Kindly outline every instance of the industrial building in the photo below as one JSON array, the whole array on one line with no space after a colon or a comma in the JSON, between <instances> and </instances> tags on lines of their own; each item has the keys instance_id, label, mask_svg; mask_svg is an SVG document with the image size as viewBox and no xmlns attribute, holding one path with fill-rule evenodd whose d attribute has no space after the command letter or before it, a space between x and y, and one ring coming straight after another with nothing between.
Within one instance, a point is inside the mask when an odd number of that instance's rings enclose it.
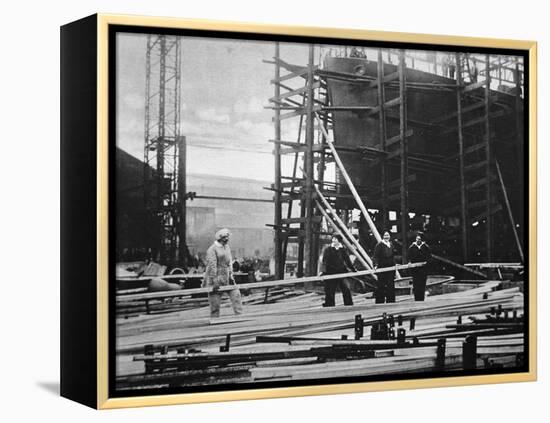
<instances>
[{"instance_id":1,"label":"industrial building","mask_svg":"<svg viewBox=\"0 0 550 423\"><path fill-rule=\"evenodd\" d=\"M264 225L273 219L273 208L272 195L263 188L268 182L203 174L187 174L187 186L189 191L196 193L192 200L188 200L186 209L187 247L191 256L197 255L203 258L206 251L212 242L214 233L222 227L227 227L233 232L232 247L235 258L252 257L269 257L273 255L273 231ZM117 148L116 166L117 196L117 249L119 261L128 261L143 260L152 248L147 236L149 232L143 224L145 217L143 177L144 162ZM245 202L244 199L252 196L257 197ZM252 211L249 206L252 200L254 205Z\"/></svg>"}]
</instances>

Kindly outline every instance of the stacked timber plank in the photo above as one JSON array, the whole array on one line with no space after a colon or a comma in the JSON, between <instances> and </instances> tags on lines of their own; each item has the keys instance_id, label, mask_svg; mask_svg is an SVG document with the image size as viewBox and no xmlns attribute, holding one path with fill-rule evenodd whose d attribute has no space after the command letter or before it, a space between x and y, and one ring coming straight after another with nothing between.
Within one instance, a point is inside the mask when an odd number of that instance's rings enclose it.
<instances>
[{"instance_id":1,"label":"stacked timber plank","mask_svg":"<svg viewBox=\"0 0 550 423\"><path fill-rule=\"evenodd\" d=\"M212 287L192 288L184 288L178 289L179 285L168 283L162 279L170 279L173 275L168 275L150 283L149 289L145 288L118 290L116 297L116 311L118 316L127 317L142 314L150 314L172 312L177 310L193 308L206 304L207 293L211 291ZM425 263L416 263L405 265L400 265L383 269L367 270L336 275L329 275L242 284L239 285L241 292L247 295L252 291L262 290L265 294L262 302L261 295L250 301L267 303L281 300L295 295L296 288L308 284L309 289L319 288L323 290L322 283L332 279L347 278L351 281L358 283L360 287L372 290L375 285L361 277L368 276L375 276L374 274L389 270L396 271L400 269L408 269L425 265ZM453 276L429 275L427 283L427 289L430 293L437 291L440 286L453 280ZM403 295L412 293L412 283L411 278L396 279L396 295ZM221 291L226 291L235 288L231 286L221 287ZM150 289L155 281L154 289Z\"/></svg>"},{"instance_id":2,"label":"stacked timber plank","mask_svg":"<svg viewBox=\"0 0 550 423\"><path fill-rule=\"evenodd\" d=\"M470 290L428 297L425 302L414 302L410 296L402 296L393 304L375 304L370 294L354 295L354 306L322 307L323 297L318 293L285 287L270 290L270 302L264 304L265 294L264 289L244 296L243 315L233 315L228 303L223 306L221 318L211 319L205 298L171 312L120 317L117 321L117 385L119 389L130 389L287 380L305 380L352 376L369 376L414 373L424 373L495 367L513 367L522 365L524 346L523 296L517 287L499 290L501 281L487 281Z\"/></svg>"},{"instance_id":3,"label":"stacked timber plank","mask_svg":"<svg viewBox=\"0 0 550 423\"><path fill-rule=\"evenodd\" d=\"M137 294L147 293L147 290L126 290L121 294L117 293L118 297L124 300L127 295L130 299L124 301L120 301L117 305L116 311L118 316L125 318L142 314L162 314L176 311L195 310L199 307L204 307L208 305L207 294L187 294L185 290L181 290L179 296L171 296L164 298L160 295L156 298L145 301ZM250 304L271 303L304 294L304 290L298 290L291 288L271 288L267 296L265 290L258 290L251 292L246 288L246 284L239 287L243 296L243 304Z\"/></svg>"}]
</instances>

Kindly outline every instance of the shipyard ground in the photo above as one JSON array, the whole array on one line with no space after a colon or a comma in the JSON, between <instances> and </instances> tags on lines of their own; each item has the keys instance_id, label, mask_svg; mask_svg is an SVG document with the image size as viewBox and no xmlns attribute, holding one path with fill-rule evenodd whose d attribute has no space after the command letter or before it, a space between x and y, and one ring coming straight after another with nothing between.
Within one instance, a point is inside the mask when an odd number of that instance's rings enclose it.
<instances>
[{"instance_id":1,"label":"shipyard ground","mask_svg":"<svg viewBox=\"0 0 550 423\"><path fill-rule=\"evenodd\" d=\"M219 319L210 319L207 298L186 295L149 301L147 307L134 296L132 301L117 301L116 334L116 389L120 391L222 384L256 383L286 380L314 380L353 376L383 376L409 374L427 375L431 373L494 368L518 368L524 365L525 343L523 282L502 281L449 281L433 289L424 302L415 302L411 295L399 295L395 304L375 304L371 293L354 295L354 306L341 306L341 296L337 292L337 307L323 308L323 295L319 289L308 292L294 287L270 288L268 295L265 290L242 290L244 314L235 316L226 299Z\"/></svg>"}]
</instances>

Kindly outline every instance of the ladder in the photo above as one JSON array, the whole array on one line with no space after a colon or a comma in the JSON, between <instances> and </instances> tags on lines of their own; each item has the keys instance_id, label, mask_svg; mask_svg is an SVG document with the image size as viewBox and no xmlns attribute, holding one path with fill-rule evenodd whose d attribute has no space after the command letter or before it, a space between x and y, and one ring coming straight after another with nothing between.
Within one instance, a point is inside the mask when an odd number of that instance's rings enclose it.
<instances>
[{"instance_id":1,"label":"ladder","mask_svg":"<svg viewBox=\"0 0 550 423\"><path fill-rule=\"evenodd\" d=\"M403 263L406 262L409 223L408 218L408 184L409 180L408 161L408 148L407 137L412 135L412 131L408 130L407 124L406 73L405 50L399 50L397 72L389 75L384 75L384 65L382 55L382 49L378 49L377 78L376 82L378 106L376 111L379 115L379 144L381 150L387 153L381 160L381 182L383 227L387 225L389 203L391 198L400 198L400 227ZM386 114L387 108L399 107L399 126L397 135L389 138L387 132ZM389 175L387 161L395 158L400 160L399 171L399 180L389 181ZM399 80L399 92L394 98L387 100L386 95L385 85L394 80ZM399 188L399 192L390 196L391 187Z\"/></svg>"},{"instance_id":2,"label":"ladder","mask_svg":"<svg viewBox=\"0 0 550 423\"><path fill-rule=\"evenodd\" d=\"M460 190L463 249L463 257L466 262L468 258L469 244L473 241L480 242L480 239L474 239L474 228L479 226L475 233L479 238L480 228L484 228L485 259L490 263L493 255L493 215L502 209L494 192L494 184L496 177L494 170L493 137L491 131L491 118L496 116L491 114L491 104L495 100L491 95L490 84L491 86L490 56L485 54L484 67L480 70L469 54L455 53L457 77L456 81L457 91L457 125L459 156Z\"/></svg>"}]
</instances>

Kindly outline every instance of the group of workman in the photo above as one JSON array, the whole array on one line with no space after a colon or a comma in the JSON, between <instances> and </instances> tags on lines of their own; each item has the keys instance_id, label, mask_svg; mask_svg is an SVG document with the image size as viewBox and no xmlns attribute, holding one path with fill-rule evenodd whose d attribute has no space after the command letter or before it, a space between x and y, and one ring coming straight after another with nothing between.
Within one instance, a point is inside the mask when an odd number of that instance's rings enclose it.
<instances>
[{"instance_id":1,"label":"group of workman","mask_svg":"<svg viewBox=\"0 0 550 423\"><path fill-rule=\"evenodd\" d=\"M233 285L235 289L223 290L228 293L235 314L241 314L243 309L240 292L234 279L232 266L233 262L229 245L230 230L222 229L216 233L214 242L208 249L206 255L206 267L203 282L203 287L212 287L212 291L208 295L211 317L219 317L221 301L221 287ZM388 268L382 272L377 272L377 281L374 295L376 303L395 303L395 268L396 264L394 247L390 240L390 232L384 232L383 237L374 249L373 259L374 269ZM321 262L321 269L320 276L349 273L356 271L345 248L342 244L342 236L334 234L331 240L331 245L325 248ZM348 306L353 305L352 293L346 278L324 280L325 299L323 307L335 307L335 294L338 287L342 293L344 304ZM423 235L419 233L414 241L408 249L408 259L410 263L427 262L431 257L430 247L424 242ZM415 301L423 301L425 296L427 273L424 266L411 268L413 283L413 290Z\"/></svg>"},{"instance_id":2,"label":"group of workman","mask_svg":"<svg viewBox=\"0 0 550 423\"><path fill-rule=\"evenodd\" d=\"M396 264L394 247L390 240L390 232L384 232L383 237L374 249L373 259L374 269L388 268L382 272L377 272L376 288L374 293L375 303L395 303L395 268ZM321 275L342 274L356 271L342 242L342 237L336 233L332 238L331 245L325 249L321 263L322 270ZM338 287L342 293L344 305L353 305L352 295L346 278L325 280L325 307L335 306L335 292ZM410 263L428 262L431 257L431 251L429 247L424 241L422 234L418 234L408 250L408 259ZM427 274L425 266L411 268L414 297L416 301L423 301L425 297Z\"/></svg>"}]
</instances>

